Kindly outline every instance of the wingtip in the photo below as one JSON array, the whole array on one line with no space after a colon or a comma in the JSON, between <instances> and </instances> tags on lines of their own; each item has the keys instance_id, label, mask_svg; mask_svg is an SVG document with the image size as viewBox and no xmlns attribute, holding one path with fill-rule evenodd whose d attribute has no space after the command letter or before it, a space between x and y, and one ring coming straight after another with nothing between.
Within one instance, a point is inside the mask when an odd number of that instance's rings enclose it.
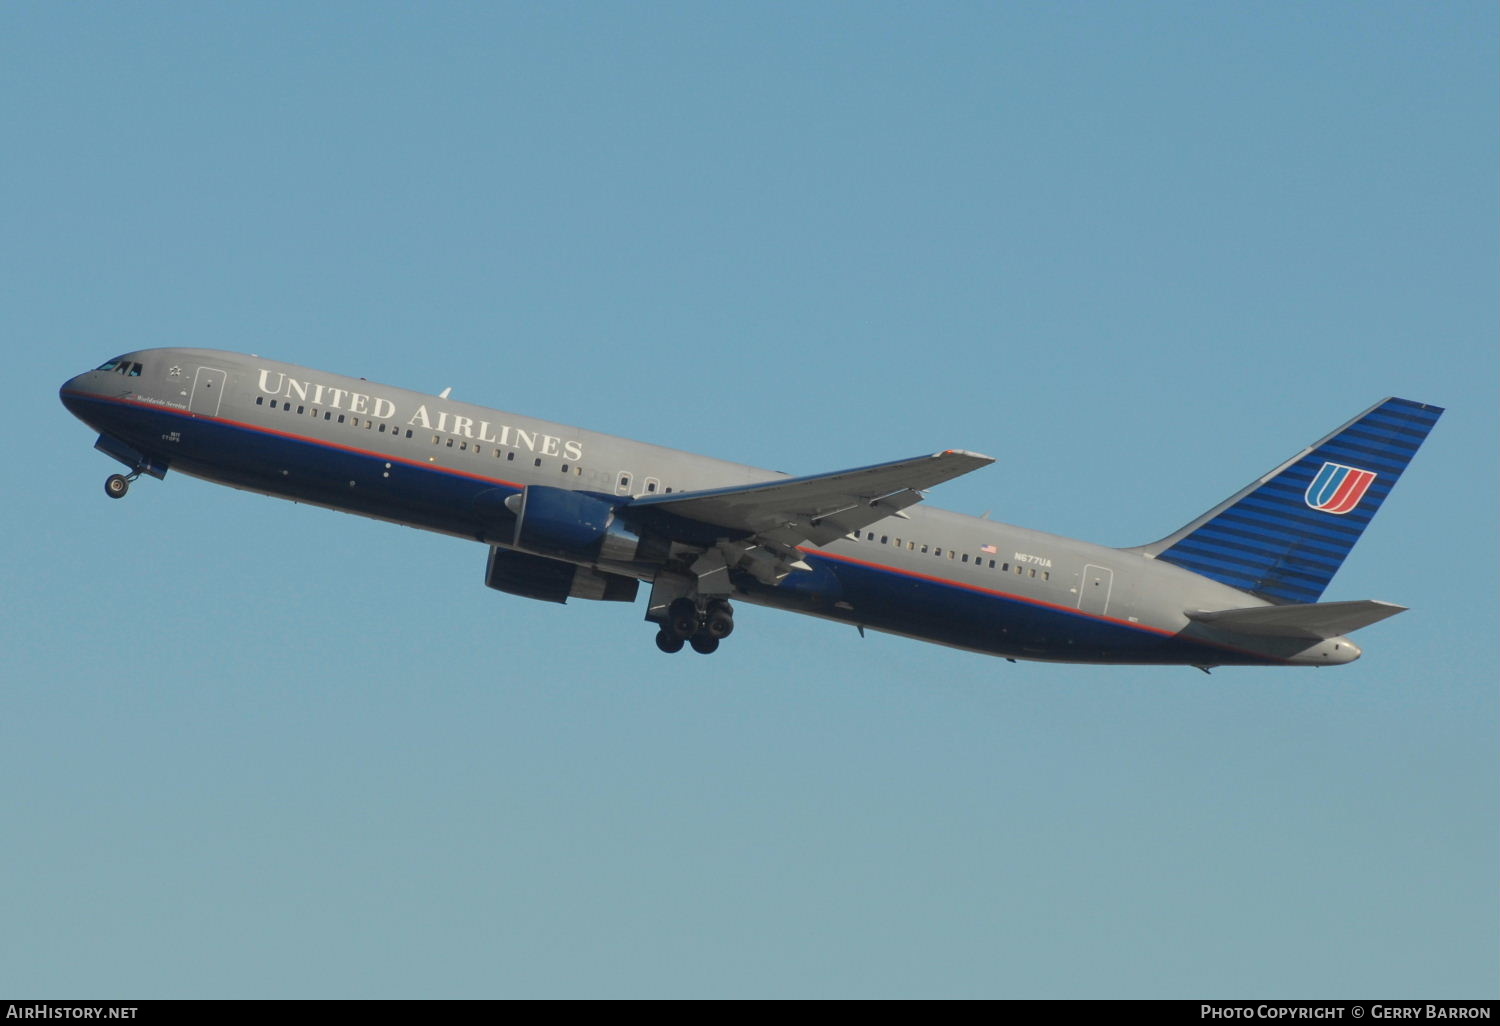
<instances>
[{"instance_id":1,"label":"wingtip","mask_svg":"<svg viewBox=\"0 0 1500 1026\"><path fill-rule=\"evenodd\" d=\"M949 455L965 457L979 461L985 464L989 464L995 462L995 458L974 451L957 449L950 449L934 455Z\"/></svg>"}]
</instances>

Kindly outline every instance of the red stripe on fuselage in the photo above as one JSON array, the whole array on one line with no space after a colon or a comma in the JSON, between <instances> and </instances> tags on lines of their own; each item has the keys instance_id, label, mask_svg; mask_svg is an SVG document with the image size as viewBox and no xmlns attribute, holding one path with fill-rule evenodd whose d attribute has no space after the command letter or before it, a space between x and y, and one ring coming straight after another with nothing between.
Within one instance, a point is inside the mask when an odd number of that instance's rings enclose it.
<instances>
[{"instance_id":1,"label":"red stripe on fuselage","mask_svg":"<svg viewBox=\"0 0 1500 1026\"><path fill-rule=\"evenodd\" d=\"M1038 607L1170 637L1175 636L1175 632L1138 623L1083 611L1077 608L942 577L868 561L819 549L799 547L799 551L842 562L888 572L911 578L954 587L973 592L1006 599Z\"/></svg>"},{"instance_id":2,"label":"red stripe on fuselage","mask_svg":"<svg viewBox=\"0 0 1500 1026\"><path fill-rule=\"evenodd\" d=\"M520 491L524 484L374 450L370 450L255 424L227 419L142 401L72 392L68 394L83 400L112 403L236 428L401 464L409 467L503 485ZM798 547L799 551L828 559L934 583L1111 624L1168 638L1174 638L1177 632L1088 612L1072 607L941 577L808 547ZM1257 652L1203 639L1193 639L1194 643L1278 662L1286 661Z\"/></svg>"},{"instance_id":3,"label":"red stripe on fuselage","mask_svg":"<svg viewBox=\"0 0 1500 1026\"><path fill-rule=\"evenodd\" d=\"M371 450L255 424L202 414L148 402L73 392L68 394L84 400L113 403L256 432L419 468L482 481L501 484L519 490L525 486L520 483L376 450Z\"/></svg>"}]
</instances>

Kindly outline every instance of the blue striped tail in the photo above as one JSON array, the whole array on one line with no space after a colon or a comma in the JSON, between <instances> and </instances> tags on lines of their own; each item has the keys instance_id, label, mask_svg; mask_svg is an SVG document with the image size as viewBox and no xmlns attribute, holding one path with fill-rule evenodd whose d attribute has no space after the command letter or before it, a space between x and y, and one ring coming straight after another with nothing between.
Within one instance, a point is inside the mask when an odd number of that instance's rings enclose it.
<instances>
[{"instance_id":1,"label":"blue striped tail","mask_svg":"<svg viewBox=\"0 0 1500 1026\"><path fill-rule=\"evenodd\" d=\"M1441 414L1442 408L1398 398L1388 398L1172 535L1139 551L1276 603L1310 603L1317 601Z\"/></svg>"}]
</instances>

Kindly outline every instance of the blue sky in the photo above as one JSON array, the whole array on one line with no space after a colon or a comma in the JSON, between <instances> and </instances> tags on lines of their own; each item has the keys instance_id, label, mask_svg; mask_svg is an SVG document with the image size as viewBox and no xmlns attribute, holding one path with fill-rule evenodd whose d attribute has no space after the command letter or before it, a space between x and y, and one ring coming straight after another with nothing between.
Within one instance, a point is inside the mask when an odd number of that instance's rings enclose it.
<instances>
[{"instance_id":1,"label":"blue sky","mask_svg":"<svg viewBox=\"0 0 1500 1026\"><path fill-rule=\"evenodd\" d=\"M1500 963L1497 648L1497 16L1493 4L7 4L0 8L0 300L11 389L1 417L12 443L1 598L0 993L65 997L808 996L1495 997ZM1449 409L1326 596L1412 606L1360 635L1364 660L1330 671L1068 667L1006 662L750 608L713 658L657 653L639 605L543 605L487 591L479 546L167 476L110 503L100 485L113 466L55 400L62 380L123 350L192 344L250 352L804 474L962 446L996 455L995 466L933 490L934 504L1120 546L1159 538L1386 394Z\"/></svg>"}]
</instances>

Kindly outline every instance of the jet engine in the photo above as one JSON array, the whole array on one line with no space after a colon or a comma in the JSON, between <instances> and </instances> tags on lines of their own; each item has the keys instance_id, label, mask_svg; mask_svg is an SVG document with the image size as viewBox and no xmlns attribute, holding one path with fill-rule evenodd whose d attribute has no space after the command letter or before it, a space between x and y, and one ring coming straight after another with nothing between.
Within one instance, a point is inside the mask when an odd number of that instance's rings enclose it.
<instances>
[{"instance_id":1,"label":"jet engine","mask_svg":"<svg viewBox=\"0 0 1500 1026\"><path fill-rule=\"evenodd\" d=\"M639 583L636 579L597 571L570 563L500 548L491 547L485 580L487 586L504 592L542 601L564 603L571 597L607 601L634 602Z\"/></svg>"},{"instance_id":2,"label":"jet engine","mask_svg":"<svg viewBox=\"0 0 1500 1026\"><path fill-rule=\"evenodd\" d=\"M665 545L645 545L641 536L620 521L614 504L596 495L548 486L531 485L504 502L516 516L514 548L527 552L572 562L624 562L651 558L642 548L660 548L665 554Z\"/></svg>"}]
</instances>

